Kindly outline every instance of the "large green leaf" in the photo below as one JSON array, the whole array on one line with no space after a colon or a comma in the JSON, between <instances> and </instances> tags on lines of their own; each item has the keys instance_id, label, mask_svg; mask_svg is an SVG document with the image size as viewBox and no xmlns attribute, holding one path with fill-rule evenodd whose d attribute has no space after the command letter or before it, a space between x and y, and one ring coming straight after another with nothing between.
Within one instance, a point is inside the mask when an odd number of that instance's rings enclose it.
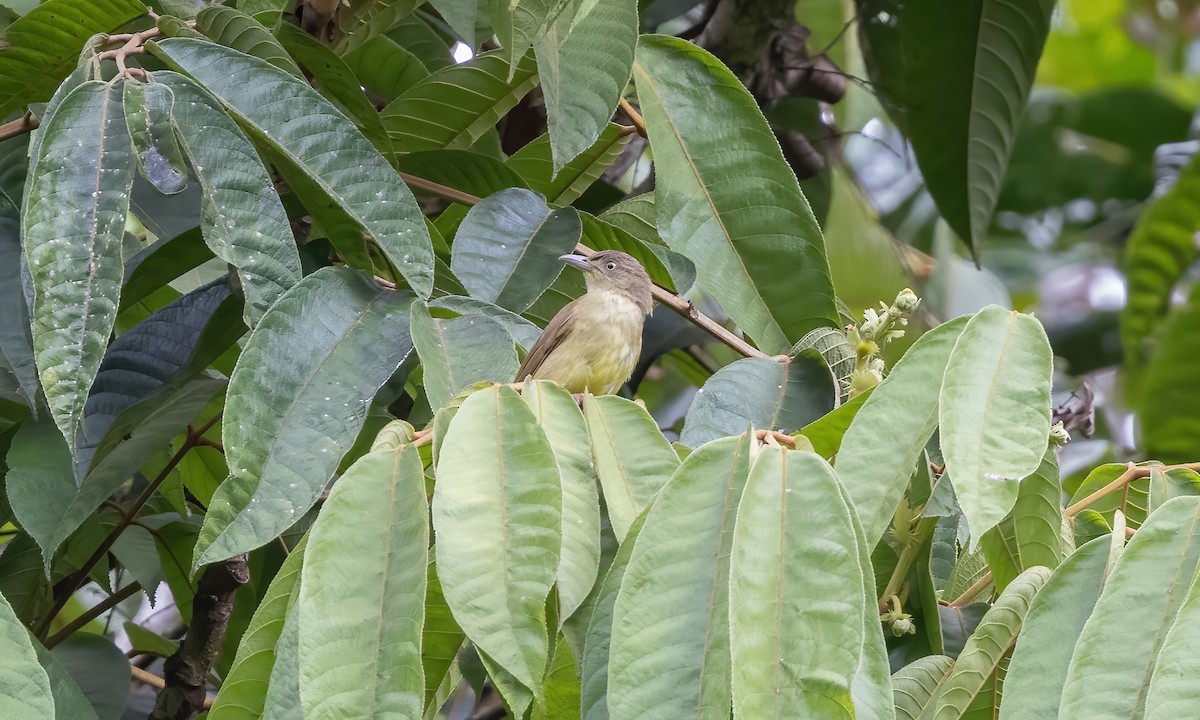
<instances>
[{"instance_id":1,"label":"large green leaf","mask_svg":"<svg viewBox=\"0 0 1200 720\"><path fill-rule=\"evenodd\" d=\"M72 720L98 720L96 712L74 679L52 653L41 646L35 646L39 661L48 676L54 703L55 718L72 718Z\"/></svg>"},{"instance_id":2,"label":"large green leaf","mask_svg":"<svg viewBox=\"0 0 1200 720\"><path fill-rule=\"evenodd\" d=\"M389 30L412 13L422 3L418 0L371 0L352 4L338 17L338 29L340 34L333 48L338 55L345 55Z\"/></svg>"},{"instance_id":3,"label":"large green leaf","mask_svg":"<svg viewBox=\"0 0 1200 720\"><path fill-rule=\"evenodd\" d=\"M1200 583L1193 583L1174 624L1168 632L1157 657L1154 672L1150 679L1145 704L1145 717L1150 718L1179 718L1190 717L1200 711L1200 700L1197 696L1194 683L1200 663Z\"/></svg>"},{"instance_id":4,"label":"large green leaf","mask_svg":"<svg viewBox=\"0 0 1200 720\"><path fill-rule=\"evenodd\" d=\"M657 225L667 243L696 263L700 287L713 296L740 327L767 353L785 352L807 332L817 327L838 325L823 238L805 198L768 125L744 85L710 53L680 39L648 35L640 38L634 75L655 160Z\"/></svg>"},{"instance_id":5,"label":"large green leaf","mask_svg":"<svg viewBox=\"0 0 1200 720\"><path fill-rule=\"evenodd\" d=\"M1138 530L1111 571L1092 615L1088 618L1079 637L1062 692L1060 716L1062 720L1085 718L1120 719L1142 717L1157 662L1170 629L1175 623L1195 577L1200 558L1200 497L1185 497L1169 501L1152 514ZM1119 653L1111 652L1114 647L1122 649Z\"/></svg>"},{"instance_id":6,"label":"large green leaf","mask_svg":"<svg viewBox=\"0 0 1200 720\"><path fill-rule=\"evenodd\" d=\"M857 673L864 640L863 573L851 508L844 502L834 471L815 454L765 446L759 451L740 503L734 533L730 574L730 619L734 718L854 718L850 684Z\"/></svg>"},{"instance_id":7,"label":"large green leaf","mask_svg":"<svg viewBox=\"0 0 1200 720\"><path fill-rule=\"evenodd\" d=\"M970 637L959 655L949 676L942 685L931 712L925 713L928 718L956 718L962 716L993 675L1020 631L1031 604L1050 576L1050 571L1043 567L1035 567L1021 573L1000 595L984 616Z\"/></svg>"},{"instance_id":8,"label":"large green leaf","mask_svg":"<svg viewBox=\"0 0 1200 720\"><path fill-rule=\"evenodd\" d=\"M1002 720L1055 720L1059 715L1060 698L1076 643L1087 619L1092 613L1101 590L1109 555L1110 539L1106 536L1097 538L1078 549L1056 569L1029 609L1005 679L1005 694L998 717Z\"/></svg>"},{"instance_id":9,"label":"large green leaf","mask_svg":"<svg viewBox=\"0 0 1200 720\"><path fill-rule=\"evenodd\" d=\"M299 606L295 599L299 591L293 591L292 600L285 610L284 621L275 648L275 660L270 672L261 716L262 720L298 720L303 717L300 698L298 673L299 653L299 629L298 614Z\"/></svg>"},{"instance_id":10,"label":"large green leaf","mask_svg":"<svg viewBox=\"0 0 1200 720\"><path fill-rule=\"evenodd\" d=\"M752 438L748 434L716 440L696 450L682 463L650 509L626 569L614 608L609 664L608 711L612 719L686 717L728 720L730 703L729 565L735 515L749 471Z\"/></svg>"},{"instance_id":11,"label":"large green leaf","mask_svg":"<svg viewBox=\"0 0 1200 720\"><path fill-rule=\"evenodd\" d=\"M245 293L247 322L252 326L283 292L297 283L301 276L300 259L284 207L274 189L269 175L250 142L238 126L208 93L187 77L168 71L154 73L155 84L169 87L175 98L171 119L202 190L201 227L204 240L217 257L236 267Z\"/></svg>"},{"instance_id":12,"label":"large green leaf","mask_svg":"<svg viewBox=\"0 0 1200 720\"><path fill-rule=\"evenodd\" d=\"M638 35L638 5L636 0L611 0L596 6L593 11L581 16L577 15L574 6L569 4L548 27L546 32L534 45L542 91L545 101L554 169L555 174L569 162L597 142L608 123L630 77Z\"/></svg>"},{"instance_id":13,"label":"large green leaf","mask_svg":"<svg viewBox=\"0 0 1200 720\"><path fill-rule=\"evenodd\" d=\"M316 214L326 232L360 244L366 236L375 242L416 293L424 298L432 291L433 251L424 219L409 189L382 156L346 117L311 87L266 62L208 42L186 38L173 38L151 43L152 50L170 64L192 76L212 94L291 168L311 195L304 200ZM253 83L244 82L246 77L256 77Z\"/></svg>"},{"instance_id":14,"label":"large green leaf","mask_svg":"<svg viewBox=\"0 0 1200 720\"><path fill-rule=\"evenodd\" d=\"M425 680L425 695L427 704L432 701L444 679L452 677L457 670L456 658L464 643L464 633L455 620L452 612L446 602L436 572L436 564L432 562L428 565L424 614L425 621L422 631L421 658Z\"/></svg>"},{"instance_id":15,"label":"large green leaf","mask_svg":"<svg viewBox=\"0 0 1200 720\"><path fill-rule=\"evenodd\" d=\"M612 528L619 541L624 541L632 522L664 485L679 465L679 458L643 405L613 395L586 397L584 407L596 468Z\"/></svg>"},{"instance_id":16,"label":"large green leaf","mask_svg":"<svg viewBox=\"0 0 1200 720\"><path fill-rule=\"evenodd\" d=\"M581 704L581 686L579 677L570 647L565 639L560 638L554 650L553 656L543 685L544 700L533 708L531 720L579 720Z\"/></svg>"},{"instance_id":17,"label":"large green leaf","mask_svg":"<svg viewBox=\"0 0 1200 720\"><path fill-rule=\"evenodd\" d=\"M578 211L570 207L551 210L542 196L522 188L511 188L493 194L471 208L459 227L452 247L451 270L474 297L520 313L528 308L554 280L564 267L560 256L573 251L581 236L582 227Z\"/></svg>"},{"instance_id":18,"label":"large green leaf","mask_svg":"<svg viewBox=\"0 0 1200 720\"><path fill-rule=\"evenodd\" d=\"M0 641L6 649L0 659L0 715L17 720L44 720L55 717L55 707L49 679L39 662L28 632L18 619L7 599L0 594Z\"/></svg>"},{"instance_id":19,"label":"large green leaf","mask_svg":"<svg viewBox=\"0 0 1200 720\"><path fill-rule=\"evenodd\" d=\"M417 447L409 446L371 451L348 469L334 486L311 531L303 565L299 601L299 667L301 702L306 717L417 717L422 713L425 687L420 660L429 538L428 511L422 465Z\"/></svg>"},{"instance_id":20,"label":"large green leaf","mask_svg":"<svg viewBox=\"0 0 1200 720\"><path fill-rule=\"evenodd\" d=\"M527 54L518 62L510 79L509 66L498 51L481 54L464 63L451 66L435 72L416 84L380 112L381 120L391 136L397 153L447 148L464 149L474 144L522 99L538 82L532 53Z\"/></svg>"},{"instance_id":21,"label":"large green leaf","mask_svg":"<svg viewBox=\"0 0 1200 720\"><path fill-rule=\"evenodd\" d=\"M447 319L431 317L429 310L419 301L415 301L410 311L410 328L413 344L420 358L423 370L424 386L431 408L436 409L443 407L459 392L476 382L485 381L508 383L512 381L517 371L519 364L512 337L499 323L483 316L465 316Z\"/></svg>"},{"instance_id":22,"label":"large green leaf","mask_svg":"<svg viewBox=\"0 0 1200 720\"><path fill-rule=\"evenodd\" d=\"M492 25L507 60L511 64L528 50L531 44L542 37L568 4L565 0L485 0L490 13Z\"/></svg>"},{"instance_id":23,"label":"large green leaf","mask_svg":"<svg viewBox=\"0 0 1200 720\"><path fill-rule=\"evenodd\" d=\"M99 634L80 632L71 636L53 648L52 653L55 659L71 677L101 720L119 720L124 714L131 683L128 660L109 638ZM63 712L56 717L64 717Z\"/></svg>"},{"instance_id":24,"label":"large green leaf","mask_svg":"<svg viewBox=\"0 0 1200 720\"><path fill-rule=\"evenodd\" d=\"M579 213L583 223L582 243L595 250L611 249L625 252L635 258L646 270L652 281L673 292L682 293L689 291L695 280L695 266L691 261L656 241L658 237L648 240L637 237L603 219L598 218L586 213Z\"/></svg>"},{"instance_id":25,"label":"large green leaf","mask_svg":"<svg viewBox=\"0 0 1200 720\"><path fill-rule=\"evenodd\" d=\"M589 188L618 157L628 141L628 136L621 134L617 125L610 123L603 129L594 143L560 168L556 168L552 156L552 149L549 134L544 134L524 146L504 163L519 174L528 184L530 188L544 195L550 203L561 205L571 204Z\"/></svg>"},{"instance_id":26,"label":"large green leaf","mask_svg":"<svg viewBox=\"0 0 1200 720\"><path fill-rule=\"evenodd\" d=\"M896 671L892 678L896 715L899 720L918 720L933 698L940 692L940 688L952 671L955 662L949 657L944 655L927 655Z\"/></svg>"},{"instance_id":27,"label":"large green leaf","mask_svg":"<svg viewBox=\"0 0 1200 720\"><path fill-rule=\"evenodd\" d=\"M305 549L304 542L292 550L268 587L240 641L233 664L208 715L209 720L256 720L261 717L266 699L266 691L276 659L276 645L282 633L289 603L298 586Z\"/></svg>"},{"instance_id":28,"label":"large green leaf","mask_svg":"<svg viewBox=\"0 0 1200 720\"><path fill-rule=\"evenodd\" d=\"M133 176L133 158L122 106L121 83L110 86L95 80L78 86L64 97L39 131L37 154L31 161L22 216L22 237L33 286L32 331L36 364L50 410L64 438L74 440L86 399L114 325L123 273L121 247Z\"/></svg>"},{"instance_id":29,"label":"large green leaf","mask_svg":"<svg viewBox=\"0 0 1200 720\"><path fill-rule=\"evenodd\" d=\"M310 275L282 296L262 318L243 350L231 377L223 424L223 442L230 473L213 498L196 548L194 565L204 565L259 547L299 520L314 503L365 421L367 404L410 352L407 310L413 299L411 293L383 290L361 274L350 269L329 267Z\"/></svg>"},{"instance_id":30,"label":"large green leaf","mask_svg":"<svg viewBox=\"0 0 1200 720\"><path fill-rule=\"evenodd\" d=\"M906 133L927 186L940 211L952 228L978 253L980 241L986 236L1050 23L1055 0L969 0L948 5L934 0L861 0L860 5L860 31L870 76L889 108L891 116Z\"/></svg>"},{"instance_id":31,"label":"large green leaf","mask_svg":"<svg viewBox=\"0 0 1200 720\"><path fill-rule=\"evenodd\" d=\"M696 268L692 261L669 248L659 235L656 225L657 212L653 193L646 193L623 201L607 209L600 215L599 219L636 239L664 265L672 280L673 288L679 294L688 293L694 285L696 277ZM652 278L658 281L652 271ZM653 263L646 267L652 269ZM660 281L666 287L672 287Z\"/></svg>"},{"instance_id":32,"label":"large green leaf","mask_svg":"<svg viewBox=\"0 0 1200 720\"><path fill-rule=\"evenodd\" d=\"M926 333L909 349L881 384L874 389L852 420L842 439L836 462L837 472L851 496L864 529L868 546L877 543L889 525L915 466L937 424L937 400L943 374L952 350L967 322L967 318L957 318Z\"/></svg>"},{"instance_id":33,"label":"large green leaf","mask_svg":"<svg viewBox=\"0 0 1200 720\"><path fill-rule=\"evenodd\" d=\"M521 316L493 304L467 297L449 295L438 298L430 303L430 307L444 308L462 316L481 316L486 317L500 324L522 348L529 349L541 334L542 329Z\"/></svg>"},{"instance_id":34,"label":"large green leaf","mask_svg":"<svg viewBox=\"0 0 1200 720\"><path fill-rule=\"evenodd\" d=\"M141 173L154 188L163 194L174 194L183 190L187 184L188 170L171 123L171 115L174 98L169 88L157 83L148 84L131 81L124 83L124 110L129 131Z\"/></svg>"},{"instance_id":35,"label":"large green leaf","mask_svg":"<svg viewBox=\"0 0 1200 720\"><path fill-rule=\"evenodd\" d=\"M468 150L447 150L443 149L409 153L397 156L394 161L397 170L483 198L506 189L526 187L526 182L515 172L495 158ZM466 211L462 205L454 205L451 212ZM442 216L449 214L444 210Z\"/></svg>"},{"instance_id":36,"label":"large green leaf","mask_svg":"<svg viewBox=\"0 0 1200 720\"><path fill-rule=\"evenodd\" d=\"M292 58L271 33L271 31L249 15L227 6L218 5L205 8L196 15L196 29L216 42L249 55L260 58L300 79L304 78L303 74Z\"/></svg>"},{"instance_id":37,"label":"large green leaf","mask_svg":"<svg viewBox=\"0 0 1200 720\"><path fill-rule=\"evenodd\" d=\"M1172 315L1162 329L1160 345L1146 369L1139 400L1142 442L1146 453L1165 462L1189 462L1195 459L1197 444L1200 439L1200 416L1190 411L1200 399L1200 386L1195 381L1195 361L1200 350L1200 285L1193 289L1187 305Z\"/></svg>"},{"instance_id":38,"label":"large green leaf","mask_svg":"<svg viewBox=\"0 0 1200 720\"><path fill-rule=\"evenodd\" d=\"M558 465L562 488L563 534L556 579L558 606L558 623L560 628L584 602L597 580L601 555L600 536L600 507L592 456L584 418L572 396L552 382L528 380L521 395L533 411L549 441Z\"/></svg>"},{"instance_id":39,"label":"large green leaf","mask_svg":"<svg viewBox=\"0 0 1200 720\"><path fill-rule=\"evenodd\" d=\"M562 491L555 455L534 414L516 392L502 385L470 394L450 423L439 458L433 508L438 572L445 598L470 640L524 686L537 692L549 654L545 601L554 580L562 541Z\"/></svg>"},{"instance_id":40,"label":"large green leaf","mask_svg":"<svg viewBox=\"0 0 1200 720\"><path fill-rule=\"evenodd\" d=\"M1060 485L1055 445L1047 448L1039 468L1021 482L1015 504L1009 514L995 527L985 533L981 539L981 546L990 568L996 588L1001 591L1021 572L1035 566L1043 566L1053 570L1063 558L1062 531L1063 514L1061 502L1062 492Z\"/></svg>"},{"instance_id":41,"label":"large green leaf","mask_svg":"<svg viewBox=\"0 0 1200 720\"><path fill-rule=\"evenodd\" d=\"M808 350L785 363L763 358L743 358L723 367L710 377L699 391L688 412L680 439L686 445L695 447L716 438L743 432L748 428L777 430L791 434L834 409L838 395L837 385L826 363L815 350Z\"/></svg>"},{"instance_id":42,"label":"large green leaf","mask_svg":"<svg viewBox=\"0 0 1200 720\"><path fill-rule=\"evenodd\" d=\"M393 101L414 85L429 76L429 72L421 61L411 52L387 36L378 36L342 57L364 88L387 102Z\"/></svg>"},{"instance_id":43,"label":"large green leaf","mask_svg":"<svg viewBox=\"0 0 1200 720\"><path fill-rule=\"evenodd\" d=\"M1021 480L1038 469L1047 446L1050 425L1052 350L1041 323L1031 316L992 306L979 311L966 325L947 363L938 404L941 447L956 496L970 526L973 548L984 533L1004 518L1015 504Z\"/></svg>"},{"instance_id":44,"label":"large green leaf","mask_svg":"<svg viewBox=\"0 0 1200 720\"><path fill-rule=\"evenodd\" d=\"M138 0L48 0L13 22L4 33L5 49L0 54L0 117L6 117L14 110L49 99L58 85L75 67L81 48L91 36L113 30L146 13L146 6Z\"/></svg>"}]
</instances>

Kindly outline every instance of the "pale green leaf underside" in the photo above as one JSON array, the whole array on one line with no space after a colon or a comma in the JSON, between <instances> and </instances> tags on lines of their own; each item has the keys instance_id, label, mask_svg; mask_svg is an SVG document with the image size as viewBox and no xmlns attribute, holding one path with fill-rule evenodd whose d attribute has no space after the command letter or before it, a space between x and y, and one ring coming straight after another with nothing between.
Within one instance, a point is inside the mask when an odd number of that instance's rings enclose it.
<instances>
[{"instance_id":1,"label":"pale green leaf underside","mask_svg":"<svg viewBox=\"0 0 1200 720\"><path fill-rule=\"evenodd\" d=\"M55 717L55 706L48 676L39 663L29 633L17 617L8 601L0 594L0 644L6 649L0 656L0 716L14 720L45 720Z\"/></svg>"}]
</instances>

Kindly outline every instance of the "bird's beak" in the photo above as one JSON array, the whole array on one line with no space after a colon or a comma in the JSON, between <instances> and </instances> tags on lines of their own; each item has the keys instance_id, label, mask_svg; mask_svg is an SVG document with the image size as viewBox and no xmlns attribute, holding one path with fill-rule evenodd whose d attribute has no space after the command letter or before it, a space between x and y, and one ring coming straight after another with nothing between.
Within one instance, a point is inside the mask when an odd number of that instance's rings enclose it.
<instances>
[{"instance_id":1,"label":"bird's beak","mask_svg":"<svg viewBox=\"0 0 1200 720\"><path fill-rule=\"evenodd\" d=\"M587 257L577 254L567 254L559 257L560 261L582 270L587 270L591 269L591 265L588 262Z\"/></svg>"}]
</instances>

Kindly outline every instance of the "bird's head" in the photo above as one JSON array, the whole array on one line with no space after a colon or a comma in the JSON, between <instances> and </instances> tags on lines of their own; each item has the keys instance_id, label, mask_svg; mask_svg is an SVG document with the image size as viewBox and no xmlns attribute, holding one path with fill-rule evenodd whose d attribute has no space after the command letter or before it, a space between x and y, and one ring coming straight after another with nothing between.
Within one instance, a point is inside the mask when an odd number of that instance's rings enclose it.
<instances>
[{"instance_id":1,"label":"bird's head","mask_svg":"<svg viewBox=\"0 0 1200 720\"><path fill-rule=\"evenodd\" d=\"M651 279L641 264L633 257L623 252L612 250L604 250L589 256L574 254L560 256L560 260L583 271L589 292L616 292L629 296L649 315L653 302Z\"/></svg>"}]
</instances>

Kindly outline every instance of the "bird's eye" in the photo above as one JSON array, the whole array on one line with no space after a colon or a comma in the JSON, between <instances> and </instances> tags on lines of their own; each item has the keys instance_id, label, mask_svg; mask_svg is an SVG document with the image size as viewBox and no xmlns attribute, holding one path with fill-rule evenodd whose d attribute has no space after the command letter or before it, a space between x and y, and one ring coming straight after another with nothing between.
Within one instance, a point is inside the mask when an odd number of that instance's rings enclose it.
<instances>
[{"instance_id":1,"label":"bird's eye","mask_svg":"<svg viewBox=\"0 0 1200 720\"><path fill-rule=\"evenodd\" d=\"M609 270L614 270L616 266L615 263L610 261L606 264L606 268Z\"/></svg>"}]
</instances>

